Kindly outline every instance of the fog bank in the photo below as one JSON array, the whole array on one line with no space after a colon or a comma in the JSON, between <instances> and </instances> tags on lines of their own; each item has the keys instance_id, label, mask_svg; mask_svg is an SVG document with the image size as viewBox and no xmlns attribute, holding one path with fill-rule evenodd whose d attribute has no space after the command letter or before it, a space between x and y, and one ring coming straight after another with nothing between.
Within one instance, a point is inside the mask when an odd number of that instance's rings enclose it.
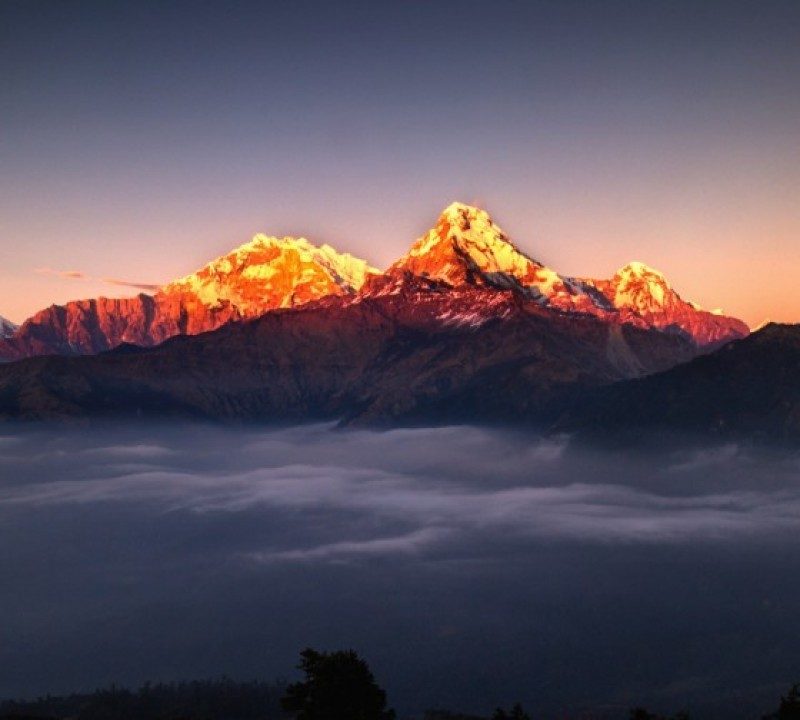
<instances>
[{"instance_id":1,"label":"fog bank","mask_svg":"<svg viewBox=\"0 0 800 720\"><path fill-rule=\"evenodd\" d=\"M612 718L639 701L669 710L695 706L711 717L753 716L739 695L772 703L800 666L800 631L792 620L800 595L800 454L754 450L730 444L653 454L608 452L577 447L568 439L466 427L371 432L316 426L283 430L227 429L189 425L150 429L115 426L101 432L6 428L0 439L0 573L0 603L6 621L0 633L0 696L89 688L111 681L128 683L216 675L275 677L289 673L301 646L356 647L369 658L394 703L404 713L435 706L483 712L518 699L546 715L564 708L605 708Z\"/></svg>"}]
</instances>

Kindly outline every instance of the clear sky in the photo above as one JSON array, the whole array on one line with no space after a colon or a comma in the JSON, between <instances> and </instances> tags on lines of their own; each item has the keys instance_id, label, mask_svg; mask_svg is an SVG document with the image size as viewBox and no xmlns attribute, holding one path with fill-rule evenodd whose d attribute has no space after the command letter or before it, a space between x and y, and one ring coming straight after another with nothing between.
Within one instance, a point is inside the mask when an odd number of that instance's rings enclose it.
<instances>
[{"instance_id":1,"label":"clear sky","mask_svg":"<svg viewBox=\"0 0 800 720\"><path fill-rule=\"evenodd\" d=\"M661 269L684 296L757 324L765 318L800 322L800 2L614 2L446 2L148 2L3 0L0 4L0 314L18 321L55 301L135 292L103 280L149 285L165 282L246 241L253 233L303 234L384 266L401 254L452 200L484 205L525 251L565 274L604 276L634 258Z\"/></svg>"}]
</instances>

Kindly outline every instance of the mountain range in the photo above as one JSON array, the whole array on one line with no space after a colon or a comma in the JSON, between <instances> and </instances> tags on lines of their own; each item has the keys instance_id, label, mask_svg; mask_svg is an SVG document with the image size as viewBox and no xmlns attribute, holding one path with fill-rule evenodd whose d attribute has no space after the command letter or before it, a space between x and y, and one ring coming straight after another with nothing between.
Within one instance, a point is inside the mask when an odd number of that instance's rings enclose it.
<instances>
[{"instance_id":1,"label":"mountain range","mask_svg":"<svg viewBox=\"0 0 800 720\"><path fill-rule=\"evenodd\" d=\"M319 298L353 293L364 284L366 277L377 272L361 260L337 252L327 245L316 247L304 239L267 237L259 234L252 241L209 263L197 272L164 285L154 295L140 294L136 297L111 299L103 297L51 306L25 321L12 336L0 341L0 359L8 360L47 354L92 354L108 350L125 343L151 347L175 335L192 335L215 329L228 322L251 319L273 309L294 306Z\"/></svg>"},{"instance_id":2,"label":"mountain range","mask_svg":"<svg viewBox=\"0 0 800 720\"><path fill-rule=\"evenodd\" d=\"M639 262L629 263L608 279L564 277L521 251L483 210L455 202L445 209L433 227L383 273L326 245L316 247L304 239L260 236L190 275L168 284L155 293L122 300L96 299L54 306L27 320L10 338L0 341L0 356L13 361L0 366L0 418L49 419L71 417L175 416L280 422L327 420L378 425L436 422L503 422L582 428L587 422L620 423L617 414L601 412L602 397L638 408L627 387L642 387L646 397L660 377L709 363L750 333L745 323L684 301L660 273ZM757 337L742 343L760 347Z\"/></svg>"},{"instance_id":3,"label":"mountain range","mask_svg":"<svg viewBox=\"0 0 800 720\"><path fill-rule=\"evenodd\" d=\"M557 311L592 315L606 321L682 334L701 348L714 346L747 334L748 326L737 320L704 311L680 298L660 273L638 262L624 266L609 280L566 278L521 252L484 211L455 202L444 211L435 225L383 274L359 259L324 245L317 247L303 238L256 236L250 242L213 261L196 272L165 285L154 294L120 299L98 298L51 306L28 319L9 337L0 338L0 359L9 360L48 354L95 354L125 343L152 347L175 335L192 335L213 330L229 322L253 319L275 309L294 307L326 298L374 294L408 276L434 280L454 288L470 286L515 292L528 300Z\"/></svg>"}]
</instances>

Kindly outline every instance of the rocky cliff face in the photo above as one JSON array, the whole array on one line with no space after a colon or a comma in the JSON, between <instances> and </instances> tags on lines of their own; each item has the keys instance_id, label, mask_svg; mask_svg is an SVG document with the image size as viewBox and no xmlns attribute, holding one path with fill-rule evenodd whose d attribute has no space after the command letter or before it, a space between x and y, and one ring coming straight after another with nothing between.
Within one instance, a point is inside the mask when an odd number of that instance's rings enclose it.
<instances>
[{"instance_id":1,"label":"rocky cliff face","mask_svg":"<svg viewBox=\"0 0 800 720\"><path fill-rule=\"evenodd\" d=\"M600 291L618 313L620 321L667 331L685 333L700 347L714 347L750 334L748 326L738 319L725 316L719 311L707 312L695 304L682 299L661 273L639 262L633 262L623 267L609 280L590 280L584 281Z\"/></svg>"},{"instance_id":2,"label":"rocky cliff face","mask_svg":"<svg viewBox=\"0 0 800 720\"><path fill-rule=\"evenodd\" d=\"M18 328L18 326L10 321L0 316L0 339L6 338L11 336L15 333Z\"/></svg>"}]
</instances>

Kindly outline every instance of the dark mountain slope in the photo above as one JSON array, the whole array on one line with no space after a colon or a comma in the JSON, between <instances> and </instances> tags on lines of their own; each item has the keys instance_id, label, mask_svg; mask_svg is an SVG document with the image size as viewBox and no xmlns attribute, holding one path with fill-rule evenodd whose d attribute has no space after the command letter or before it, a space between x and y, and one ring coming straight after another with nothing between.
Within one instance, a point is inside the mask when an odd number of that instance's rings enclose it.
<instances>
[{"instance_id":1,"label":"dark mountain slope","mask_svg":"<svg viewBox=\"0 0 800 720\"><path fill-rule=\"evenodd\" d=\"M605 435L612 434L634 436L655 431L689 432L727 436L767 437L778 439L800 439L800 325L770 324L746 338L729 344L717 351L662 373L613 385L597 391L576 407L558 425L558 429L578 431L586 435Z\"/></svg>"},{"instance_id":2,"label":"dark mountain slope","mask_svg":"<svg viewBox=\"0 0 800 720\"><path fill-rule=\"evenodd\" d=\"M295 309L275 311L251 322L231 324L208 334L175 338L153 349L133 350L129 347L96 356L33 358L0 366L0 418L51 419L79 417L188 416L219 419L291 422L334 418L373 424L451 420L549 423L578 392L624 378L664 369L693 356L696 347L683 337L624 325L609 325L589 316L569 315L545 308L514 293L472 288L454 289L413 277L370 295L352 298L330 298Z\"/></svg>"}]
</instances>

